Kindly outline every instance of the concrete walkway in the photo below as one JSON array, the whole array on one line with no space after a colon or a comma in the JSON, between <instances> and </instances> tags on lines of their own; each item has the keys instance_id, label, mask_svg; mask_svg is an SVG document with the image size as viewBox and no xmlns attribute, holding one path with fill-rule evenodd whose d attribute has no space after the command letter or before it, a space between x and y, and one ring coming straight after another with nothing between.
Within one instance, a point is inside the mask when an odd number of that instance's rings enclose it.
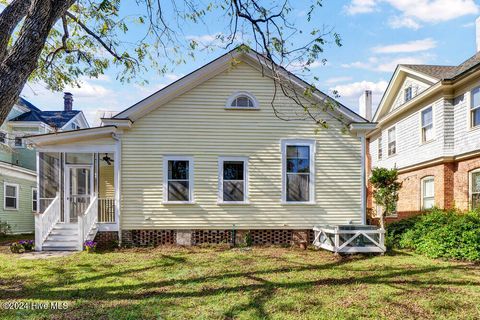
<instances>
[{"instance_id":1,"label":"concrete walkway","mask_svg":"<svg viewBox=\"0 0 480 320\"><path fill-rule=\"evenodd\" d=\"M28 252L18 255L19 259L26 259L30 260L43 259L55 258L64 257L77 253L74 251L43 251L41 252Z\"/></svg>"}]
</instances>

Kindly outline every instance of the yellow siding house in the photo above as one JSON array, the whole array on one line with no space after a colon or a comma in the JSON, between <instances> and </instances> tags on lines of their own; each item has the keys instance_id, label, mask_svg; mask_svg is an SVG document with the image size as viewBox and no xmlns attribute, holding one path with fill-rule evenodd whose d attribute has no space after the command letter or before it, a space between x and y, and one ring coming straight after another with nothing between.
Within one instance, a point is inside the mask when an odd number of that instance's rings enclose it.
<instances>
[{"instance_id":1,"label":"yellow siding house","mask_svg":"<svg viewBox=\"0 0 480 320\"><path fill-rule=\"evenodd\" d=\"M98 241L119 241L124 245L191 244L245 241L247 237L254 243L283 243L297 240L310 241L313 225L365 223L365 133L374 125L317 90L309 99L320 103L335 102L334 110L318 107L317 117L327 120L328 128L321 128L311 120L298 118L305 112L287 96L277 93L274 104L276 112L290 121L280 120L271 108L276 83L267 75L265 59L253 51L235 49L109 119L103 119L103 126L70 133L60 133L30 137L39 152L40 198L51 198L37 217L38 239L45 246L66 248L68 243L59 244L49 238L50 224L71 226L76 235L70 244L79 248L85 239L94 238ZM284 72L300 95L308 85L288 72ZM58 172L58 179L45 178L45 172ZM63 182L62 174L70 177L69 185Z\"/></svg>"}]
</instances>

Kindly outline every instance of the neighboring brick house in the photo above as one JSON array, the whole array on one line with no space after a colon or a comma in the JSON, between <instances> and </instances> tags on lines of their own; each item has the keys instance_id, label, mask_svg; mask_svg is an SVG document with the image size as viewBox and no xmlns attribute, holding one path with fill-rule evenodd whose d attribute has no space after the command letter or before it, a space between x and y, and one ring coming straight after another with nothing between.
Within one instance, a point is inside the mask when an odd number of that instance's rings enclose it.
<instances>
[{"instance_id":1,"label":"neighboring brick house","mask_svg":"<svg viewBox=\"0 0 480 320\"><path fill-rule=\"evenodd\" d=\"M403 186L400 192L396 215L389 217L387 221L398 220L418 213L434 206L446 209L455 208L467 210L480 206L480 52L457 66L415 65L398 65L372 120L378 123L377 128L367 136L369 168L379 167L398 168ZM371 188L369 188L367 206L373 214L378 210L373 201ZM370 109L363 107L363 113Z\"/></svg>"}]
</instances>

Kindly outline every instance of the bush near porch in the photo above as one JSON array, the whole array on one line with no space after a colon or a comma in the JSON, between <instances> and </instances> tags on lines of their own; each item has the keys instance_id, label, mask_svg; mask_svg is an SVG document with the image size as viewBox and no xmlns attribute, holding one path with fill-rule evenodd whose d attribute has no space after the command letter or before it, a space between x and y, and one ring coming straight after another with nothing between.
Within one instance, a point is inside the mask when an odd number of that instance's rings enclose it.
<instances>
[{"instance_id":1,"label":"bush near porch","mask_svg":"<svg viewBox=\"0 0 480 320\"><path fill-rule=\"evenodd\" d=\"M480 317L480 266L472 263L444 261L436 261L414 253L403 252L382 256L356 256L345 258L335 258L332 253L320 250L301 250L293 248L259 247L239 249L193 247L189 248L167 247L120 250L93 254L75 253L67 257L31 260L26 259L29 254L15 255L0 246L0 306L9 301L45 303L67 302L66 310L0 310L0 318L5 319L303 319L471 319Z\"/></svg>"},{"instance_id":2,"label":"bush near porch","mask_svg":"<svg viewBox=\"0 0 480 320\"><path fill-rule=\"evenodd\" d=\"M472 261L480 261L480 214L478 211L465 213L461 213L453 210L449 211L444 211L437 209L432 209L430 212L397 222L392 223L387 226L387 233L386 238L388 247L411 249L418 253L423 254L432 258L439 258L454 259Z\"/></svg>"}]
</instances>

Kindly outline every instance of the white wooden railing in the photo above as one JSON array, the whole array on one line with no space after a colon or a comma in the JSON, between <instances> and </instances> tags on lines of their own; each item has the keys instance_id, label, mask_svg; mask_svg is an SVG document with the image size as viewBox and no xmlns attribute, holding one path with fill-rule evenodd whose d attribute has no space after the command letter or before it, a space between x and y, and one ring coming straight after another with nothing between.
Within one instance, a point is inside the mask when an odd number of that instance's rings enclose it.
<instances>
[{"instance_id":1,"label":"white wooden railing","mask_svg":"<svg viewBox=\"0 0 480 320\"><path fill-rule=\"evenodd\" d=\"M374 252L383 253L386 251L385 242L385 231L384 229L363 225L339 225L337 226L315 226L313 229L315 233L315 238L313 242L314 246L328 250L337 253L367 253ZM347 227L351 229L345 229L342 227Z\"/></svg>"},{"instance_id":2,"label":"white wooden railing","mask_svg":"<svg viewBox=\"0 0 480 320\"><path fill-rule=\"evenodd\" d=\"M61 218L60 195L57 193L56 197L53 200L44 211L43 213L35 213L35 251L41 251L44 242L55 225L55 224L59 222Z\"/></svg>"},{"instance_id":3,"label":"white wooden railing","mask_svg":"<svg viewBox=\"0 0 480 320\"><path fill-rule=\"evenodd\" d=\"M113 198L99 198L98 201L98 222L101 223L115 223L115 199Z\"/></svg>"},{"instance_id":4,"label":"white wooden railing","mask_svg":"<svg viewBox=\"0 0 480 320\"><path fill-rule=\"evenodd\" d=\"M78 217L78 232L79 236L78 249L83 250L84 243L86 240L88 235L93 228L96 224L98 220L98 197L95 195L91 201L85 212L81 213Z\"/></svg>"}]
</instances>

